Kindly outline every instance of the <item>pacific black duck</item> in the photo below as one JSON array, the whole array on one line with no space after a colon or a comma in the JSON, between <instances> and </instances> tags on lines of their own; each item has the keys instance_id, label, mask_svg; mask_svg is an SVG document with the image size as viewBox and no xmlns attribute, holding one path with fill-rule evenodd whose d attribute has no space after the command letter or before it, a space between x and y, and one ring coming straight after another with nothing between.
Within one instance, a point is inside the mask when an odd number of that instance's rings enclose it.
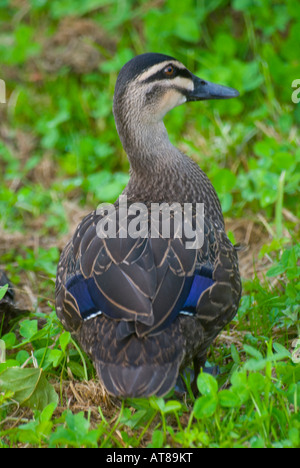
<instances>
[{"instance_id":1,"label":"pacific black duck","mask_svg":"<svg viewBox=\"0 0 300 468\"><path fill-rule=\"evenodd\" d=\"M100 380L109 393L120 397L163 396L174 386L180 371L193 361L196 375L205 362L208 347L223 328L236 314L241 292L241 285L236 251L226 235L220 202L210 181L197 164L170 143L163 119L168 111L185 102L212 99L224 99L239 96L236 90L208 82L195 76L181 63L172 57L155 53L146 53L132 59L121 69L116 83L113 108L117 131L130 163L130 180L122 195L113 206L114 210L97 210L88 215L77 228L73 237L63 250L58 267L56 289L56 310L59 318L93 360ZM160 206L170 206L175 203L184 209L185 203L192 204L190 226L194 233L198 227L202 234L202 245L194 244L187 249L186 220L182 217L178 228L175 211L169 210L170 235L163 234L163 210L159 211L156 233L150 232L152 206ZM146 206L146 231L141 229L142 221L136 224L135 234L128 235L129 223L134 220L132 206ZM115 221L116 237L105 232L104 222ZM196 205L204 203L204 219L202 224L197 222ZM126 225L120 221L125 197L129 214Z\"/></svg>"}]
</instances>

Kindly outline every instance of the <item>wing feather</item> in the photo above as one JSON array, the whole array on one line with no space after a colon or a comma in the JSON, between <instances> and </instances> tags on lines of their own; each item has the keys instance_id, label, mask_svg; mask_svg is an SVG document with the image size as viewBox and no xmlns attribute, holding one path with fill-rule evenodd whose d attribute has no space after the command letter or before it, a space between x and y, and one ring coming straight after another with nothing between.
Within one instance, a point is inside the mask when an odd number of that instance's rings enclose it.
<instances>
[{"instance_id":1,"label":"wing feather","mask_svg":"<svg viewBox=\"0 0 300 468\"><path fill-rule=\"evenodd\" d=\"M97 224L102 217L94 213L86 217L76 231L72 240L63 251L58 268L56 288L57 312L65 327L76 334L82 342L86 351L92 355L99 375L110 393L131 396L156 394L163 395L174 383L180 365L186 365L195 355L203 358L209 345L222 328L230 321L236 312L240 296L240 284L236 252L224 232L205 219L204 226L204 243L199 249L187 249L185 245L186 238L163 238L161 233L158 238L142 237L134 239L130 237L100 238L97 232Z\"/></svg>"}]
</instances>

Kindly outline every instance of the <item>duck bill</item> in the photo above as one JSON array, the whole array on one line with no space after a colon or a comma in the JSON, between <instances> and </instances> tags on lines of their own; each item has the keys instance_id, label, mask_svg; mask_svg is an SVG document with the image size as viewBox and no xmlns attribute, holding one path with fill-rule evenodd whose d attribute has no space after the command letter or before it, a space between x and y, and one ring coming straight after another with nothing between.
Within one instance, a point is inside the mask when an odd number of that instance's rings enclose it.
<instances>
[{"instance_id":1,"label":"duck bill","mask_svg":"<svg viewBox=\"0 0 300 468\"><path fill-rule=\"evenodd\" d=\"M221 85L215 84L210 82L194 76L193 83L194 81L194 89L188 94L187 99L189 101L194 101L216 99L228 99L233 98L239 96L239 92L236 89Z\"/></svg>"}]
</instances>

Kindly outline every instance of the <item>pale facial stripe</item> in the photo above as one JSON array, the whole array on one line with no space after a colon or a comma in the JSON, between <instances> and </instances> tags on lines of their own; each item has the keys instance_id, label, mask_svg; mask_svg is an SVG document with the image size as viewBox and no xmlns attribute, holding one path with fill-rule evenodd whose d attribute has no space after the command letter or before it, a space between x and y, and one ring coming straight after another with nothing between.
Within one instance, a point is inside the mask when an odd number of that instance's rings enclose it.
<instances>
[{"instance_id":1,"label":"pale facial stripe","mask_svg":"<svg viewBox=\"0 0 300 468\"><path fill-rule=\"evenodd\" d=\"M178 76L171 80L166 79L164 82L168 82L169 85L173 87L179 88L191 91L195 90L194 89L194 84L192 80L190 79L179 76Z\"/></svg>"},{"instance_id":2,"label":"pale facial stripe","mask_svg":"<svg viewBox=\"0 0 300 468\"><path fill-rule=\"evenodd\" d=\"M166 61L158 63L159 64L154 65L148 69L139 76L137 81L141 82L147 79L153 75L154 75L160 71L163 71L166 66L169 65L173 65L178 68L181 69L185 69L185 67L179 62L178 61L166 60Z\"/></svg>"}]
</instances>

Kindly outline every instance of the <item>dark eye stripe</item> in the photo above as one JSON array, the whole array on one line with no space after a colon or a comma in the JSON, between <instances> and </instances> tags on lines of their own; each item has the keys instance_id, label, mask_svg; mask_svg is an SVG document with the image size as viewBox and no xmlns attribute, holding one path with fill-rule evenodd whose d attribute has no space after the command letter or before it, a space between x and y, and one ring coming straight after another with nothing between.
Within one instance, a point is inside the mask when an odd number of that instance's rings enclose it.
<instances>
[{"instance_id":1,"label":"dark eye stripe","mask_svg":"<svg viewBox=\"0 0 300 468\"><path fill-rule=\"evenodd\" d=\"M182 77L186 78L191 79L191 74L188 70L183 68L183 69L175 67L176 66L172 65L174 71L172 75L168 76L164 71L167 67L166 66L161 70L150 76L141 82L144 83L149 83L155 81L169 79L173 79L179 76Z\"/></svg>"}]
</instances>

